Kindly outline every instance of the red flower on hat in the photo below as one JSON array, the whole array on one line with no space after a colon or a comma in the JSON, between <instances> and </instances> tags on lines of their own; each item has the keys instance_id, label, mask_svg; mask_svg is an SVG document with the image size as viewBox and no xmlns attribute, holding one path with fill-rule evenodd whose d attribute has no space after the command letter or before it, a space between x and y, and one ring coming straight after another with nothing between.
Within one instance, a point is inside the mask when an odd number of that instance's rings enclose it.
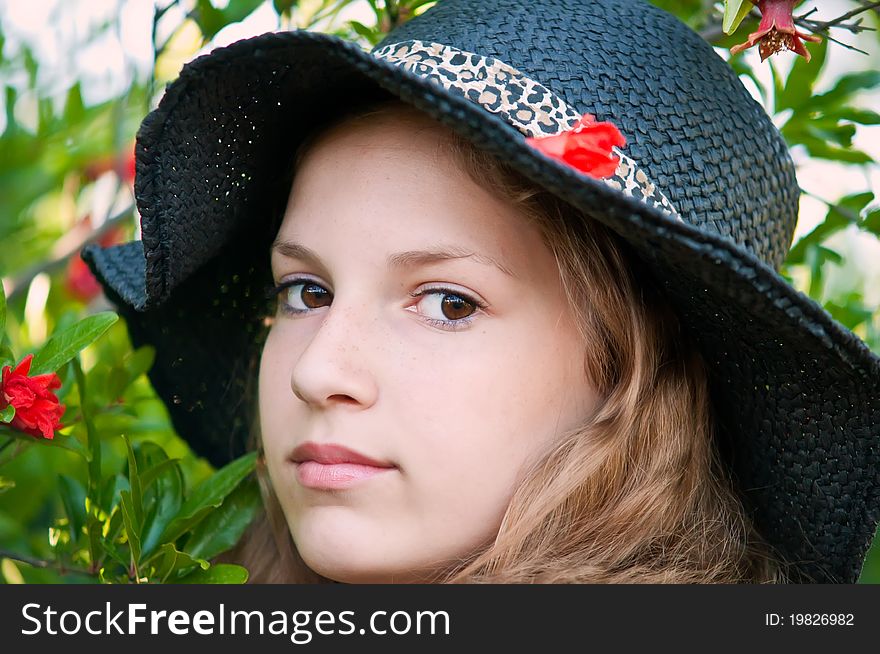
<instances>
[{"instance_id":1,"label":"red flower on hat","mask_svg":"<svg viewBox=\"0 0 880 654\"><path fill-rule=\"evenodd\" d=\"M15 409L15 415L10 424L13 428L37 437L53 440L55 430L61 428L60 419L65 410L65 405L61 404L53 391L61 387L61 382L57 374L53 373L28 377L33 354L28 354L13 371L9 365L3 367L0 383L0 410L11 404Z\"/></svg>"},{"instance_id":2,"label":"red flower on hat","mask_svg":"<svg viewBox=\"0 0 880 654\"><path fill-rule=\"evenodd\" d=\"M808 63L812 57L800 38L812 42L821 42L821 37L801 32L795 29L792 12L795 6L803 0L752 0L761 12L762 17L757 31L750 34L747 42L731 47L730 52L735 54L758 44L761 61L765 60L771 55L786 49L804 57Z\"/></svg>"},{"instance_id":3,"label":"red flower on hat","mask_svg":"<svg viewBox=\"0 0 880 654\"><path fill-rule=\"evenodd\" d=\"M610 122L596 122L593 114L585 113L572 128L555 135L534 137L527 137L525 142L551 157L557 159L582 172L597 178L602 178L614 175L620 158L612 154L612 146L623 147L627 142L616 126Z\"/></svg>"}]
</instances>

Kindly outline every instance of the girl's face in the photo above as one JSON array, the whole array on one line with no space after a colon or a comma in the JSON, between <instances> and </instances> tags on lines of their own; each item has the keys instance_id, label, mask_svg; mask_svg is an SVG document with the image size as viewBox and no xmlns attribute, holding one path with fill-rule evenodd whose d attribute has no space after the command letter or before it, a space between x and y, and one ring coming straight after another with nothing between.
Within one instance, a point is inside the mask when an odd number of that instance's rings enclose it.
<instances>
[{"instance_id":1,"label":"girl's face","mask_svg":"<svg viewBox=\"0 0 880 654\"><path fill-rule=\"evenodd\" d=\"M555 258L516 207L489 194L456 169L450 155L438 149L444 138L444 128L423 115L397 109L393 114L344 123L323 134L301 162L271 257L275 283L286 286L278 296L278 310L262 355L259 382L261 429L268 472L300 555L313 571L340 582L419 582L495 538L512 493L529 463L592 412L598 398L582 367L586 356L565 298ZM346 447L383 467L338 462L331 447L322 451L300 448L306 443Z\"/></svg>"}]
</instances>

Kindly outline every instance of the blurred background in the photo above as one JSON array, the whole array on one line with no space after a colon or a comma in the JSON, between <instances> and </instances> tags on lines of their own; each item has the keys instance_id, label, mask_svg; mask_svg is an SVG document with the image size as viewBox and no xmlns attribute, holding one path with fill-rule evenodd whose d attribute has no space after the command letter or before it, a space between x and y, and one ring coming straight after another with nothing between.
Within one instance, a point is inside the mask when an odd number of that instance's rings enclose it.
<instances>
[{"instance_id":1,"label":"blurred background","mask_svg":"<svg viewBox=\"0 0 880 654\"><path fill-rule=\"evenodd\" d=\"M333 33L370 48L391 28L435 4L422 0L0 0L0 275L9 306L7 330L14 352L31 352L59 327L92 312L111 309L77 253L88 242L107 245L140 237L133 195L133 145L137 127L187 61L216 47L271 30L305 28ZM720 32L721 4L705 0L655 1L710 39L773 119L791 147L803 193L793 247L781 273L880 353L880 205L874 195L880 178L880 39L876 31L880 18L877 7L860 13L829 33L842 43L809 44L811 63L787 52L761 62L755 47L731 59L729 46L745 41L758 22L748 18L732 37ZM51 564L64 514L58 480L60 473L77 476L78 461L64 448L34 446L7 462L0 449L0 473L15 486L0 484L0 580L6 583L41 581L84 581ZM175 434L144 373L144 356L133 352L122 321L81 354L82 364L97 404L96 426L101 432L154 440L180 461L189 481L204 478L211 466L193 456ZM818 0L801 4L795 12L825 22L872 3L855 0ZM103 465L108 470L124 467L126 449L119 439L105 438ZM874 544L860 581L880 584L880 545ZM17 560L2 557L2 551L22 554Z\"/></svg>"}]
</instances>

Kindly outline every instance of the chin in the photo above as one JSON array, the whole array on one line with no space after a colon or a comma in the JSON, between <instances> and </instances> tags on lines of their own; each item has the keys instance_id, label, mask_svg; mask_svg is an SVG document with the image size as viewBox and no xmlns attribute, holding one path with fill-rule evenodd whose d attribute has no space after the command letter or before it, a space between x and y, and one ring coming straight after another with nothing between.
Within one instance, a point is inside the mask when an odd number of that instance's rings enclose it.
<instances>
[{"instance_id":1,"label":"chin","mask_svg":"<svg viewBox=\"0 0 880 654\"><path fill-rule=\"evenodd\" d=\"M298 520L288 522L297 551L304 562L313 572L339 583L354 584L395 584L428 583L432 574L436 573L437 567L424 560L420 560L406 555L421 549L419 542L404 547L404 539L391 535L391 530L387 526L377 530L374 525L355 519L346 511L340 512L337 506L300 515Z\"/></svg>"},{"instance_id":2,"label":"chin","mask_svg":"<svg viewBox=\"0 0 880 654\"><path fill-rule=\"evenodd\" d=\"M373 564L363 561L355 561L351 557L339 558L328 556L325 551L313 557L307 549L299 549L300 555L308 567L319 575L337 582L347 584L382 584L413 583L418 581L408 571L391 569L386 565L382 565L379 561Z\"/></svg>"},{"instance_id":3,"label":"chin","mask_svg":"<svg viewBox=\"0 0 880 654\"><path fill-rule=\"evenodd\" d=\"M349 547L342 548L321 545L309 539L300 540L294 539L299 554L305 564L314 572L328 579L344 584L399 584L428 583L430 575L419 572L416 566L400 565L400 559L394 555L389 553L388 548L378 547L374 543L369 552L364 548L353 548L351 539L345 544Z\"/></svg>"},{"instance_id":4,"label":"chin","mask_svg":"<svg viewBox=\"0 0 880 654\"><path fill-rule=\"evenodd\" d=\"M383 547L378 539L349 528L341 528L337 521L313 520L305 520L291 526L291 533L298 552L305 564L314 572L329 579L342 583L384 583L391 572L387 567L389 562L387 557L383 556Z\"/></svg>"}]
</instances>

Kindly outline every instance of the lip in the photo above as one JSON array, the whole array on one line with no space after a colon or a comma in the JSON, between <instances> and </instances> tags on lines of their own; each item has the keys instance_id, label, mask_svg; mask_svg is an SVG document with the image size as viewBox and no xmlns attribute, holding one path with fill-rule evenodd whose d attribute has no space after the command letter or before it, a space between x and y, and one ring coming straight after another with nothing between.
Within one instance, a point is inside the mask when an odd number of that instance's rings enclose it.
<instances>
[{"instance_id":1,"label":"lip","mask_svg":"<svg viewBox=\"0 0 880 654\"><path fill-rule=\"evenodd\" d=\"M351 487L371 478L396 469L395 465L387 461L375 459L340 445L334 444L319 444L312 442L306 442L294 449L289 458L290 462L294 464L297 481L304 487L321 490L342 489Z\"/></svg>"}]
</instances>

